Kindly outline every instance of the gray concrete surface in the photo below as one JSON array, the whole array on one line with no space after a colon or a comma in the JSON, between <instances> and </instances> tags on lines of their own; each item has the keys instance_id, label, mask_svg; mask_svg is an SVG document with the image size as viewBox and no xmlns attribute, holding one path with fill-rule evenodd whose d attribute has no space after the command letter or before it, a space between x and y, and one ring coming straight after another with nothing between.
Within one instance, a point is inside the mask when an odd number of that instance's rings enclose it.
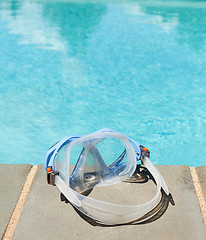
<instances>
[{"instance_id":1,"label":"gray concrete surface","mask_svg":"<svg viewBox=\"0 0 206 240\"><path fill-rule=\"evenodd\" d=\"M192 240L196 239L201 240L206 240L206 229L202 217L191 176L190 171L188 166L157 166L166 181L175 202L175 206L163 204L164 215L154 221L148 220L149 223L110 227L106 227L94 226L80 217L70 204L66 204L60 201L59 195L60 193L57 187L49 186L46 182L46 175L43 166L39 166L38 170L33 183L18 224L13 238L14 240L27 239L33 240L40 239L87 239L91 240L102 239L110 240L117 239L121 240L126 239L140 239L163 240L173 239L184 240ZM108 189L104 188L98 188L97 192L92 191L91 196L108 200L115 196L119 200L123 202L138 203L149 200L154 193L155 187L151 179L147 183L122 183L122 185L116 185L112 186ZM164 207L166 210L164 213Z\"/></svg>"},{"instance_id":2,"label":"gray concrete surface","mask_svg":"<svg viewBox=\"0 0 206 240\"><path fill-rule=\"evenodd\" d=\"M0 239L1 239L4 233L6 228L20 195L28 174L32 166L27 164L23 165L22 164L18 165L0 164L0 217Z\"/></svg>"},{"instance_id":3,"label":"gray concrete surface","mask_svg":"<svg viewBox=\"0 0 206 240\"><path fill-rule=\"evenodd\" d=\"M205 200L206 200L206 165L204 166L203 166L196 168L196 169L199 179L201 185Z\"/></svg>"}]
</instances>

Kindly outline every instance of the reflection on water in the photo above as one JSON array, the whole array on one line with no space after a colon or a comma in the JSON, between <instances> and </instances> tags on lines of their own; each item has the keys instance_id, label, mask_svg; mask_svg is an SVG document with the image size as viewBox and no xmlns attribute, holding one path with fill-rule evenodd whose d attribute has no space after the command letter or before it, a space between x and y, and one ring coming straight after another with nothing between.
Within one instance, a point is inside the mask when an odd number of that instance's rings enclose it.
<instances>
[{"instance_id":1,"label":"reflection on water","mask_svg":"<svg viewBox=\"0 0 206 240\"><path fill-rule=\"evenodd\" d=\"M12 32L27 35L29 28L34 28L36 23L38 30L39 24L44 25L48 25L59 33L64 41L68 42L74 53L78 52L81 49L85 50L89 36L98 26L103 17L107 12L107 6L113 4L108 4L108 2L101 1L98 4L93 1L89 3L81 3L77 1L56 1L48 0L43 2L34 0L29 1L5 0L0 3L1 16L3 14L3 20L9 20L8 25L13 24L10 22L19 20L19 24L13 26L14 29L10 29ZM204 47L206 31L206 4L205 0L196 2L192 0L182 1L130 1L122 5L128 15L147 15L148 19L148 24L154 22L165 27L165 30L171 27L175 27L180 34L176 36L181 43L187 43L197 49ZM27 27L24 33L20 29ZM117 0L113 2L119 7ZM154 16L152 22L150 16ZM34 37L35 39L35 31L33 31ZM45 32L50 30L45 29Z\"/></svg>"},{"instance_id":2,"label":"reflection on water","mask_svg":"<svg viewBox=\"0 0 206 240\"><path fill-rule=\"evenodd\" d=\"M53 27L58 29L62 37L69 43L70 49L69 54L74 55L81 51L86 50L87 46L87 41L90 35L95 29L98 25L100 21L106 10L106 6L102 4L87 4L63 3L47 3L43 5L43 16L45 20L50 22Z\"/></svg>"},{"instance_id":3,"label":"reflection on water","mask_svg":"<svg viewBox=\"0 0 206 240\"><path fill-rule=\"evenodd\" d=\"M86 1L50 0L40 1L36 0L22 1L2 0L0 4L0 106L0 126L2 130L0 136L4 140L0 147L2 161L12 163L19 162L41 163L47 148L60 138L70 133L85 134L104 127L110 127L124 132L149 147L157 163L201 165L205 161L201 158L206 152L204 147L206 114L206 92L205 88L206 76L206 1L200 1L110 1ZM16 141L12 141L14 132L16 136ZM183 150L177 152L178 147ZM197 146L199 151L197 157Z\"/></svg>"},{"instance_id":4,"label":"reflection on water","mask_svg":"<svg viewBox=\"0 0 206 240\"><path fill-rule=\"evenodd\" d=\"M2 19L8 22L8 27L11 33L20 34L23 36L22 43L33 44L31 43L39 44L43 47L49 48L53 48L53 50L63 50L59 45L69 44L70 54L75 54L86 48L88 38L91 32L94 31L106 9L106 6L102 4L81 4L47 1L43 3L32 1L31 2L25 1L6 1L2 3L1 15L2 13Z\"/></svg>"},{"instance_id":5,"label":"reflection on water","mask_svg":"<svg viewBox=\"0 0 206 240\"><path fill-rule=\"evenodd\" d=\"M162 21L166 23L166 22L170 22L174 16L177 20L177 29L178 33L177 37L180 43L183 44L187 43L195 49L200 50L205 47L206 19L206 1L199 2L199 4L194 1L187 2L186 0L183 4L179 4L182 2L177 2L177 8L173 3L172 8L170 5L156 6L152 6L143 7L144 12L150 15L158 15L162 17ZM193 5L189 4L187 7L187 3L193 3Z\"/></svg>"}]
</instances>

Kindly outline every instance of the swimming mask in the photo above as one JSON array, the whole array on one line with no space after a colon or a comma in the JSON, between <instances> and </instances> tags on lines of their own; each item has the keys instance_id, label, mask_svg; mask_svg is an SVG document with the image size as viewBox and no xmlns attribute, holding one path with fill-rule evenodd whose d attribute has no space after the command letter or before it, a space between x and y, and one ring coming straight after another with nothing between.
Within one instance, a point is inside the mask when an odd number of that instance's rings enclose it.
<instances>
[{"instance_id":1,"label":"swimming mask","mask_svg":"<svg viewBox=\"0 0 206 240\"><path fill-rule=\"evenodd\" d=\"M82 135L68 136L64 138L51 147L47 153L45 161L45 168L47 171L47 180L49 184L56 185L72 205L84 214L100 223L108 225L121 224L131 222L143 216L148 212L152 210L156 204L161 193L161 187L168 196L169 191L163 178L159 172L149 159L149 151L131 138L121 133L111 129L103 129L88 135ZM83 193L94 188L104 186L115 184L129 179L135 172L138 160L141 160L143 164L152 175L156 183L157 191L153 199L146 203L137 205L123 205L115 204L94 199L88 196L83 195Z\"/></svg>"}]
</instances>

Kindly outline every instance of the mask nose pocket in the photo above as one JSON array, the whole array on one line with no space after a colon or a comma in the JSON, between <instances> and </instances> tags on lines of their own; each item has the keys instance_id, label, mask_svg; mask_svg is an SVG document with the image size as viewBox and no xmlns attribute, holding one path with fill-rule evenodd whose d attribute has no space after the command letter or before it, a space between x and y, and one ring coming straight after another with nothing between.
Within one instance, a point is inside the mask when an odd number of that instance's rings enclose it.
<instances>
[{"instance_id":1,"label":"mask nose pocket","mask_svg":"<svg viewBox=\"0 0 206 240\"><path fill-rule=\"evenodd\" d=\"M69 183L71 188L78 192L84 192L88 190L93 188L103 180L105 176L109 174L110 170L109 169L102 158L98 150L95 145L85 145L80 155L73 171L69 179Z\"/></svg>"},{"instance_id":2,"label":"mask nose pocket","mask_svg":"<svg viewBox=\"0 0 206 240\"><path fill-rule=\"evenodd\" d=\"M108 138L102 138L97 140L82 142L83 148L79 156L74 169L70 175L69 180L70 187L74 190L80 193L84 192L95 187L96 185L101 186L109 185L117 183L121 181L121 175L124 175L125 170L127 170L127 152L123 144L118 139ZM72 150L71 152L71 159L72 157Z\"/></svg>"}]
</instances>

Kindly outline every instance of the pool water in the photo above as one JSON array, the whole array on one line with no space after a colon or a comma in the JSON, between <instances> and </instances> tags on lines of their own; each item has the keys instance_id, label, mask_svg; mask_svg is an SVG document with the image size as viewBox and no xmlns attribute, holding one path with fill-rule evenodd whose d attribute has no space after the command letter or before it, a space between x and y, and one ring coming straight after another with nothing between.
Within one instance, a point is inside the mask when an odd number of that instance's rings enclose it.
<instances>
[{"instance_id":1,"label":"pool water","mask_svg":"<svg viewBox=\"0 0 206 240\"><path fill-rule=\"evenodd\" d=\"M0 163L24 163L39 164L44 162L44 158L48 148L64 136L72 134L87 134L108 126L122 132L133 138L143 145L150 149L153 163L158 164L184 164L192 166L206 165L206 8L206 1L134 1L106 1L28 0L1 0L0 6Z\"/></svg>"}]
</instances>

